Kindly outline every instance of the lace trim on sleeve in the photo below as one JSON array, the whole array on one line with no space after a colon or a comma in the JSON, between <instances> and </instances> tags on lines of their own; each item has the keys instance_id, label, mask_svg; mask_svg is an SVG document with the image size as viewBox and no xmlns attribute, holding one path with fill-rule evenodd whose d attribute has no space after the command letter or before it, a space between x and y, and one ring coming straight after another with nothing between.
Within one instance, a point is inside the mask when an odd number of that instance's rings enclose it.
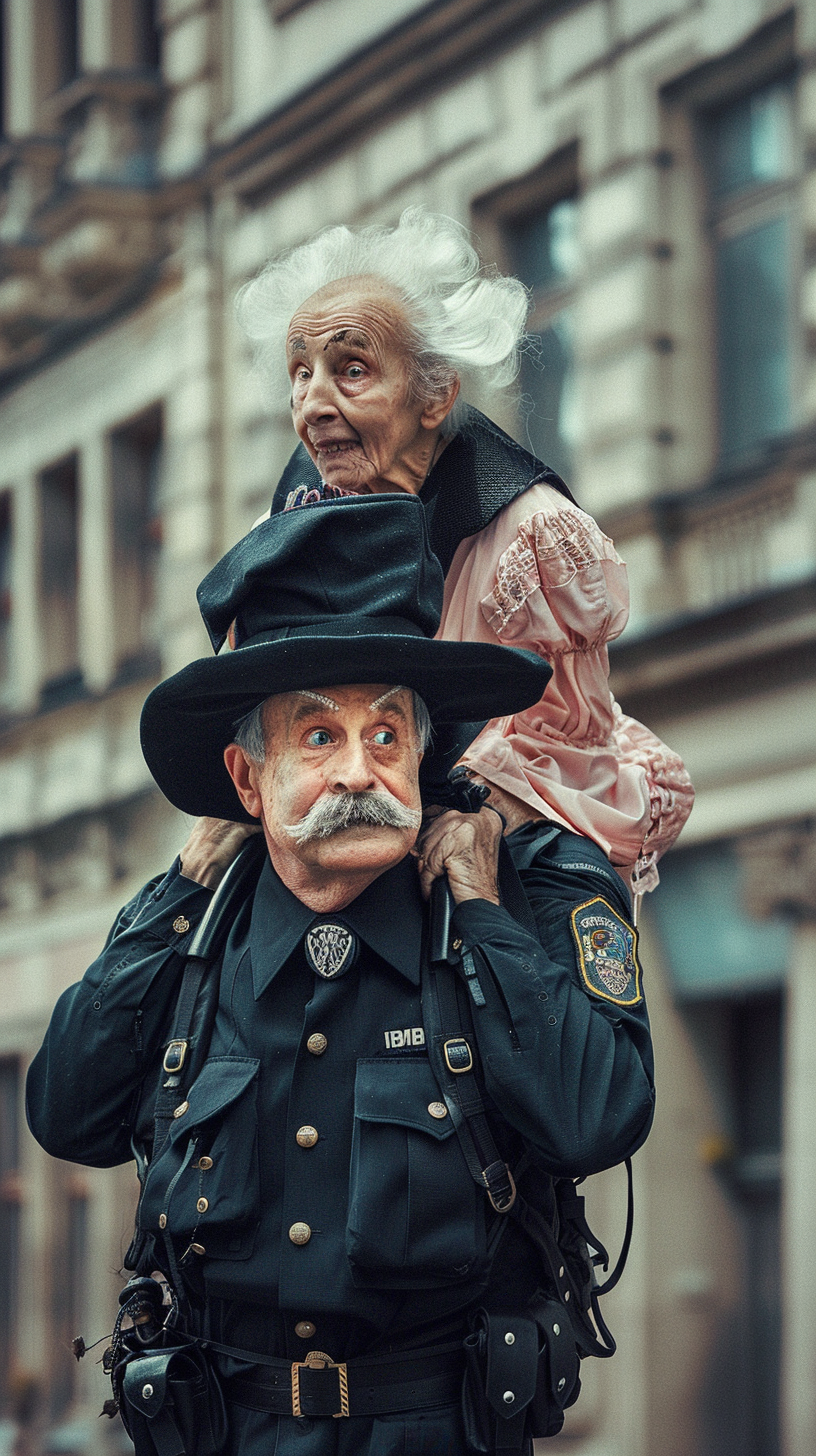
<instances>
[{"instance_id":1,"label":"lace trim on sleeve","mask_svg":"<svg viewBox=\"0 0 816 1456\"><path fill-rule=\"evenodd\" d=\"M529 545L519 538L501 556L498 563L494 588L489 597L483 602L482 607L488 626L499 636L530 596L541 587L535 554Z\"/></svg>"},{"instance_id":2,"label":"lace trim on sleeve","mask_svg":"<svg viewBox=\"0 0 816 1456\"><path fill-rule=\"evenodd\" d=\"M482 601L482 612L489 627L498 635L505 631L515 615L535 591L564 587L580 572L610 562L619 567L624 566L611 540L602 533L593 519L574 507L549 514L539 512L520 524L517 537L499 559L493 591ZM567 652L593 650L597 640L603 642L607 635L605 627L581 644L550 644L550 649Z\"/></svg>"}]
</instances>

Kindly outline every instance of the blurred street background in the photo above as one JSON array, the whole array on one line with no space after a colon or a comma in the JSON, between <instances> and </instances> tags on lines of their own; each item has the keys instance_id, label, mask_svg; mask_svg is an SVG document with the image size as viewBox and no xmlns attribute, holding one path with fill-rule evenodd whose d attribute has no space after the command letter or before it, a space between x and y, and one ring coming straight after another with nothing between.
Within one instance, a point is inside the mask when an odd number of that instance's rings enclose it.
<instances>
[{"instance_id":1,"label":"blurred street background","mask_svg":"<svg viewBox=\"0 0 816 1456\"><path fill-rule=\"evenodd\" d=\"M156 680L210 650L194 604L197 581L266 507L295 440L284 399L266 400L232 316L235 291L269 256L331 222L391 221L418 202L473 227L482 256L529 285L538 350L526 362L520 396L496 402L494 417L560 471L630 564L632 620L610 655L617 699L684 756L699 793L695 810L642 913L642 956L656 1044L659 1102L654 1134L635 1161L636 1231L627 1273L606 1307L620 1350L612 1362L586 1361L584 1393L549 1456L812 1456L816 1449L816 458L816 0L105 0L3 0L0 4L0 1406L0 1453L99 1456L129 1449L118 1422L96 1419L108 1390L95 1352L76 1365L69 1340L110 1331L136 1202L134 1169L90 1170L49 1160L26 1132L22 1083L56 997L96 955L118 906L176 855L188 825L154 789L138 748L139 707ZM588 1183L590 1221L617 1250L625 1220L625 1176L616 1169Z\"/></svg>"}]
</instances>

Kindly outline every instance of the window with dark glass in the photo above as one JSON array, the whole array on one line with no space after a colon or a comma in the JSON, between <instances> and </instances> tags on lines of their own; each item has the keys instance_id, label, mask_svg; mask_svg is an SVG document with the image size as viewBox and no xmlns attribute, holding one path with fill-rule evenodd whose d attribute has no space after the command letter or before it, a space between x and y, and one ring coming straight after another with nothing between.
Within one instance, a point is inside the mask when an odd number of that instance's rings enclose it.
<instances>
[{"instance_id":1,"label":"window with dark glass","mask_svg":"<svg viewBox=\"0 0 816 1456\"><path fill-rule=\"evenodd\" d=\"M160 43L161 37L158 10L159 0L134 0L135 42L134 50L138 63L150 69L158 69L160 65Z\"/></svg>"},{"instance_id":2,"label":"window with dark glass","mask_svg":"<svg viewBox=\"0 0 816 1456\"><path fill-rule=\"evenodd\" d=\"M791 428L794 318L794 238L792 214L792 185L796 168L791 84L781 80L707 114L703 127L708 174L711 223L714 249L720 454L725 462L741 457Z\"/></svg>"},{"instance_id":3,"label":"window with dark glass","mask_svg":"<svg viewBox=\"0 0 816 1456\"><path fill-rule=\"evenodd\" d=\"M0 1409L8 1396L8 1378L14 1364L19 1274L19 1222L20 1204L19 1143L20 1074L17 1059L7 1058L0 1060Z\"/></svg>"},{"instance_id":4,"label":"window with dark glass","mask_svg":"<svg viewBox=\"0 0 816 1456\"><path fill-rule=\"evenodd\" d=\"M6 113L7 84L6 69L7 45L7 21L5 0L0 0L0 138L5 137L8 123Z\"/></svg>"},{"instance_id":5,"label":"window with dark glass","mask_svg":"<svg viewBox=\"0 0 816 1456\"><path fill-rule=\"evenodd\" d=\"M708 1357L709 1374L700 1387L701 1448L721 1456L779 1456L779 1358L782 1300L781 1274L782 1112L785 982L793 938L793 925L781 915L758 921L745 902L745 872L739 843L723 841L670 853L661 864L661 887L651 911L665 954L672 987L717 1111L721 1135L707 1156L734 1215L739 1241L740 1279Z\"/></svg>"},{"instance_id":6,"label":"window with dark glass","mask_svg":"<svg viewBox=\"0 0 816 1456\"><path fill-rule=\"evenodd\" d=\"M9 492L0 493L0 684L7 682L10 672L10 643L12 596L12 511L11 496Z\"/></svg>"},{"instance_id":7,"label":"window with dark glass","mask_svg":"<svg viewBox=\"0 0 816 1456\"><path fill-rule=\"evenodd\" d=\"M532 310L527 324L532 344L522 364L521 438L534 452L562 475L570 473L575 435L575 394L573 360L573 288L579 264L578 225L578 204L575 196L567 196L541 210L504 223L511 268L532 292Z\"/></svg>"},{"instance_id":8,"label":"window with dark glass","mask_svg":"<svg viewBox=\"0 0 816 1456\"><path fill-rule=\"evenodd\" d=\"M67 84L78 76L80 69L79 16L78 0L58 0L53 10L55 29L55 41L56 83L58 88Z\"/></svg>"},{"instance_id":9,"label":"window with dark glass","mask_svg":"<svg viewBox=\"0 0 816 1456\"><path fill-rule=\"evenodd\" d=\"M79 489L77 456L72 455L43 472L40 477L40 583L43 678L47 688L55 688L78 676L78 533Z\"/></svg>"},{"instance_id":10,"label":"window with dark glass","mask_svg":"<svg viewBox=\"0 0 816 1456\"><path fill-rule=\"evenodd\" d=\"M77 1394L77 1363L71 1351L71 1342L85 1326L86 1294L89 1270L88 1217L88 1190L83 1176L78 1172L68 1172L60 1190L61 1217L52 1252L53 1268L52 1287L53 1349L50 1389L50 1410L53 1418L61 1417Z\"/></svg>"},{"instance_id":11,"label":"window with dark glass","mask_svg":"<svg viewBox=\"0 0 816 1456\"><path fill-rule=\"evenodd\" d=\"M136 664L155 643L156 570L161 543L161 522L159 495L162 440L162 414L157 405L111 433L110 439L112 488L114 626L116 649L116 666L120 670Z\"/></svg>"}]
</instances>

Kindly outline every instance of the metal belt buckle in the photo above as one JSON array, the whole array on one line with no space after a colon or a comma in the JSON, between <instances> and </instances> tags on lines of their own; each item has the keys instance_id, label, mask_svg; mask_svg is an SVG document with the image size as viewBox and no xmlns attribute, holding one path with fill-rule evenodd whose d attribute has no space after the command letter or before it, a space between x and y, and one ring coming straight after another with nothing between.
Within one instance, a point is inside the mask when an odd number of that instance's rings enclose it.
<instances>
[{"instance_id":1,"label":"metal belt buckle","mask_svg":"<svg viewBox=\"0 0 816 1456\"><path fill-rule=\"evenodd\" d=\"M300 1369L321 1370L338 1370L338 1380L340 1409L332 1414L333 1418L349 1417L349 1405L347 1368L346 1363L336 1363L324 1352L310 1351L303 1362L293 1362L291 1369L292 1385L292 1414L297 1417L302 1416L300 1389Z\"/></svg>"}]
</instances>

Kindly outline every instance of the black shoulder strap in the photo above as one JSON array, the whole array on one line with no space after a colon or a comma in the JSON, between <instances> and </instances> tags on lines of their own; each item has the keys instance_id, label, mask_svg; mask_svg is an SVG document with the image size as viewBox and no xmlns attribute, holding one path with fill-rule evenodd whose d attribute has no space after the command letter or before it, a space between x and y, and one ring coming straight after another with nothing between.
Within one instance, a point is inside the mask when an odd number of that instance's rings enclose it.
<instances>
[{"instance_id":1,"label":"black shoulder strap","mask_svg":"<svg viewBox=\"0 0 816 1456\"><path fill-rule=\"evenodd\" d=\"M184 1089L190 1087L200 1071L208 1051L218 1003L221 961L228 934L240 907L254 888L262 867L265 847L262 834L249 838L225 874L190 945L175 1010L172 1032L164 1051L163 1070L167 1075L160 1085L155 1104L153 1159L164 1146L175 1109L184 1098Z\"/></svg>"},{"instance_id":2,"label":"black shoulder strap","mask_svg":"<svg viewBox=\"0 0 816 1456\"><path fill-rule=\"evenodd\" d=\"M583 1311L567 1259L562 1258L555 1233L543 1216L518 1194L512 1172L500 1154L487 1121L477 1063L478 1054L468 993L477 1010L486 1003L473 953L467 950L461 957L464 985L452 963L459 964L459 955L451 950L449 929L452 898L446 880L440 878L432 886L428 962L423 968L422 987L423 1020L431 1065L455 1128L470 1175L486 1192L496 1213L512 1215L540 1250L561 1299L572 1297L571 1324L584 1354L608 1359L615 1352L616 1344L600 1312L599 1297L614 1288L623 1273L633 1232L634 1206L631 1158L627 1158L627 1221L622 1247L614 1270L602 1285L595 1285L589 1296L596 1329ZM534 915L505 841L501 840L499 860L499 890L503 905L524 928L538 937ZM583 1212L583 1199L576 1196L572 1200L581 1209L576 1229L592 1248L591 1263L608 1261L588 1227ZM562 1197L561 1216L570 1214Z\"/></svg>"}]
</instances>

